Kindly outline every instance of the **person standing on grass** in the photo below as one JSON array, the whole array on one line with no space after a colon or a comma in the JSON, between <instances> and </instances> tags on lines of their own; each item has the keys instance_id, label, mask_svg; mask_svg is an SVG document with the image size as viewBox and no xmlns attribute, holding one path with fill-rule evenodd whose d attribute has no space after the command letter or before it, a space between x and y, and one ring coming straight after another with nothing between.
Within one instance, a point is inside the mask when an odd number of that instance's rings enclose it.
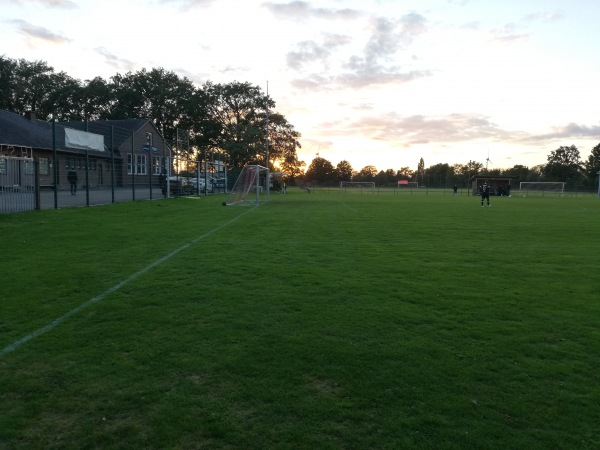
<instances>
[{"instance_id":1,"label":"person standing on grass","mask_svg":"<svg viewBox=\"0 0 600 450\"><path fill-rule=\"evenodd\" d=\"M457 193L458 187L459 186L455 185L453 187L453 195L455 196L459 195Z\"/></svg>"},{"instance_id":2,"label":"person standing on grass","mask_svg":"<svg viewBox=\"0 0 600 450\"><path fill-rule=\"evenodd\" d=\"M481 199L481 207L484 207L484 199L487 199L487 204L489 208L490 206L490 197L489 199L490 192L489 185L487 181L485 181L483 185L478 189L480 189Z\"/></svg>"},{"instance_id":3,"label":"person standing on grass","mask_svg":"<svg viewBox=\"0 0 600 450\"><path fill-rule=\"evenodd\" d=\"M74 170L70 170L67 175L68 182L70 183L70 187L71 195L75 195L77 190L77 183L78 179L77 172Z\"/></svg>"}]
</instances>

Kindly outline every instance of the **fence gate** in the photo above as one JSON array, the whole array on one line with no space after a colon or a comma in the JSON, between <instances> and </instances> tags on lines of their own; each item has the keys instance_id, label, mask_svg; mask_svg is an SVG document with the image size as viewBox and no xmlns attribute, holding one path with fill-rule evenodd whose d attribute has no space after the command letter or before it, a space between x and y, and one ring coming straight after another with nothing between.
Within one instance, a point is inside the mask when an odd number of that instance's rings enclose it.
<instances>
[{"instance_id":1,"label":"fence gate","mask_svg":"<svg viewBox=\"0 0 600 450\"><path fill-rule=\"evenodd\" d=\"M34 210L36 206L35 195L35 168L33 158L27 157L16 157L0 155L0 214L11 213L23 211Z\"/></svg>"}]
</instances>

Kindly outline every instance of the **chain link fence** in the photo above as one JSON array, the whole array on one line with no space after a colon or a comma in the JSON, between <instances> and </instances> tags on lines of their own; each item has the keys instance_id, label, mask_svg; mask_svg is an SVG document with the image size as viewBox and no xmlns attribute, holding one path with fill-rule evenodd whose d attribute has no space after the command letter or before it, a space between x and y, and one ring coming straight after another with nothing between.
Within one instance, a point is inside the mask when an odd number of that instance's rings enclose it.
<instances>
[{"instance_id":1,"label":"chain link fence","mask_svg":"<svg viewBox=\"0 0 600 450\"><path fill-rule=\"evenodd\" d=\"M147 200L185 195L209 195L228 192L228 176L225 164L214 160L207 161L209 153L200 154L185 146L185 141L178 138L173 142L166 141L149 125L141 129L135 129L136 124L131 123L131 129L120 127L108 121L100 123L77 122L61 124L61 127L69 127L104 136L105 151L89 151L66 149L60 146L58 151L46 149L28 148L22 153L27 156L12 156L14 147L5 147L0 154L0 214L39 209L47 209L97 205L129 201ZM57 139L54 134L48 141ZM148 123L138 119L137 123Z\"/></svg>"}]
</instances>

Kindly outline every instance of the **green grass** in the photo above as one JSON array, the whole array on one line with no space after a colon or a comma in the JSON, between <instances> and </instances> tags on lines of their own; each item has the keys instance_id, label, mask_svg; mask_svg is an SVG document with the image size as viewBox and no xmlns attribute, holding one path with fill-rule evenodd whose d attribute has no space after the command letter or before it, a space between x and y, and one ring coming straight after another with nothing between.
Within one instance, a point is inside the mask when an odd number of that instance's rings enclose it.
<instances>
[{"instance_id":1,"label":"green grass","mask_svg":"<svg viewBox=\"0 0 600 450\"><path fill-rule=\"evenodd\" d=\"M480 208L479 198L445 195L343 195L326 191L308 193L293 191L257 208L220 207L221 197L165 200L0 216L0 449L179 448L262 448L580 449L600 447L600 239L600 201L596 198L526 197L492 198L493 208ZM15 347L16 342L60 318L49 330ZM68 317L63 316L84 303L84 307Z\"/></svg>"}]
</instances>

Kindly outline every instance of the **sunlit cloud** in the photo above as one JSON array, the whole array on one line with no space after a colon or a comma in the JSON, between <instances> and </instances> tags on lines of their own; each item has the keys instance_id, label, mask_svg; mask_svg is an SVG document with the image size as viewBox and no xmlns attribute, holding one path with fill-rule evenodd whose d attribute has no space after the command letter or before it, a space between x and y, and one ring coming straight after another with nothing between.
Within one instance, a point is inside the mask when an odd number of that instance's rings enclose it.
<instances>
[{"instance_id":1,"label":"sunlit cloud","mask_svg":"<svg viewBox=\"0 0 600 450\"><path fill-rule=\"evenodd\" d=\"M368 115L357 120L353 120L323 123L320 127L324 133L347 135L348 133L366 135L372 139L393 142L400 146L409 147L414 145L434 143L439 145L444 143L483 140L515 139L522 136L522 132L513 132L504 130L492 122L489 117L475 114L454 114L446 116L429 116L419 115L403 116L392 112L382 115Z\"/></svg>"}]
</instances>

